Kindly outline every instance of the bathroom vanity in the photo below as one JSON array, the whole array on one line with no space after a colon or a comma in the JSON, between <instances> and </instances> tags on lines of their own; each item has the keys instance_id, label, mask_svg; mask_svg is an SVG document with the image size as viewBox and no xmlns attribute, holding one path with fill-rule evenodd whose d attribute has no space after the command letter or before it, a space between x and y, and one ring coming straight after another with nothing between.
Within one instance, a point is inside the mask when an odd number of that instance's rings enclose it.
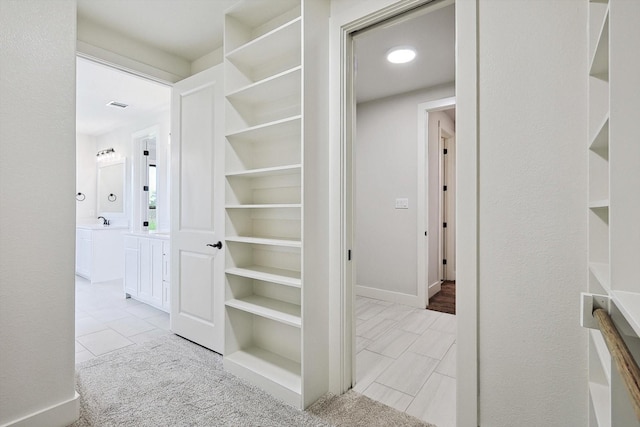
<instances>
[{"instance_id":1,"label":"bathroom vanity","mask_svg":"<svg viewBox=\"0 0 640 427\"><path fill-rule=\"evenodd\" d=\"M128 227L122 226L105 226L100 224L76 225L76 274L87 279L92 283L121 279L124 277L123 246L124 233L128 231Z\"/></svg>"},{"instance_id":2,"label":"bathroom vanity","mask_svg":"<svg viewBox=\"0 0 640 427\"><path fill-rule=\"evenodd\" d=\"M168 233L129 233L124 236L124 291L127 296L148 304L161 310L169 312L170 306L170 242Z\"/></svg>"}]
</instances>

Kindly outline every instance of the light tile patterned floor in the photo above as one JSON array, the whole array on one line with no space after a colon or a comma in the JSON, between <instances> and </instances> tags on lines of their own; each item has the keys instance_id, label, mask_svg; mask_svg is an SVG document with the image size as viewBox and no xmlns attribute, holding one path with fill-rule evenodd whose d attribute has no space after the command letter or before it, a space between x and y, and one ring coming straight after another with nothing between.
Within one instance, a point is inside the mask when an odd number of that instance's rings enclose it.
<instances>
[{"instance_id":1,"label":"light tile patterned floor","mask_svg":"<svg viewBox=\"0 0 640 427\"><path fill-rule=\"evenodd\" d=\"M383 403L441 427L454 427L456 406L456 319L454 315L419 309L358 296L356 300L356 381L355 390Z\"/></svg>"},{"instance_id":2,"label":"light tile patterned floor","mask_svg":"<svg viewBox=\"0 0 640 427\"><path fill-rule=\"evenodd\" d=\"M94 284L76 275L76 343L75 358L77 363L91 359L95 357L136 343L140 343L169 333L169 314L132 299L125 299L122 282L116 281Z\"/></svg>"}]
</instances>

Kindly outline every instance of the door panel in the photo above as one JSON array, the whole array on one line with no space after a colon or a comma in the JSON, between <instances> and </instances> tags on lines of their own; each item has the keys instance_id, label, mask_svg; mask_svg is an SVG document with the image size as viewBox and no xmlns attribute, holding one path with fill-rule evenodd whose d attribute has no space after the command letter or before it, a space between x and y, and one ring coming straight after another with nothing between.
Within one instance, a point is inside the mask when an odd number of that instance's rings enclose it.
<instances>
[{"instance_id":1,"label":"door panel","mask_svg":"<svg viewBox=\"0 0 640 427\"><path fill-rule=\"evenodd\" d=\"M219 353L223 351L224 311L224 251L211 245L224 240L224 133L223 107L222 66L217 66L175 84L172 99L172 190L173 198L171 221L171 258L172 262L171 283L171 328L173 332Z\"/></svg>"},{"instance_id":2,"label":"door panel","mask_svg":"<svg viewBox=\"0 0 640 427\"><path fill-rule=\"evenodd\" d=\"M181 287L180 304L179 310L182 315L189 316L205 322L214 322L215 305L209 304L213 297L210 283L210 279L214 274L214 258L205 254L182 251L180 253L180 271L182 283L190 283L190 287Z\"/></svg>"}]
</instances>

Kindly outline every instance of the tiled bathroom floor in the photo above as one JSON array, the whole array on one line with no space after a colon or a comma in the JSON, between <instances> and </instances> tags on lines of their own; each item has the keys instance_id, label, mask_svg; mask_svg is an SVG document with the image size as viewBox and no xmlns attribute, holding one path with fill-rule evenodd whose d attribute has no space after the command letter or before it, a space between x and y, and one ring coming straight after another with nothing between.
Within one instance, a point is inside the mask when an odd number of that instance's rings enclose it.
<instances>
[{"instance_id":1,"label":"tiled bathroom floor","mask_svg":"<svg viewBox=\"0 0 640 427\"><path fill-rule=\"evenodd\" d=\"M441 427L455 427L456 397L456 317L452 315L400 305L358 296L356 300L356 383L354 390L394 408Z\"/></svg>"},{"instance_id":2,"label":"tiled bathroom floor","mask_svg":"<svg viewBox=\"0 0 640 427\"><path fill-rule=\"evenodd\" d=\"M169 314L132 299L124 299L123 286L120 280L116 281L94 284L76 275L76 348L75 357L76 363L88 360L92 358L133 344L143 342L159 336L169 334Z\"/></svg>"}]
</instances>

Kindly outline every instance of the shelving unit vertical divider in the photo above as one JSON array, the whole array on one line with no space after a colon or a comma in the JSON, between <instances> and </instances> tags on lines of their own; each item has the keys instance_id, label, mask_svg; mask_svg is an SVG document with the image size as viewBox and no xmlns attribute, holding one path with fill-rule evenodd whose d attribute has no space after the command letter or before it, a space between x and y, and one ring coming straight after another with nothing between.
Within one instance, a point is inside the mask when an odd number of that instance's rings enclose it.
<instances>
[{"instance_id":1,"label":"shelving unit vertical divider","mask_svg":"<svg viewBox=\"0 0 640 427\"><path fill-rule=\"evenodd\" d=\"M610 289L609 198L609 65L609 1L590 1L589 6L589 27L590 53L588 74L589 84L589 139L587 143L589 176L588 224L589 258L589 292L596 294L608 294ZM612 426L611 399L611 360L600 331L592 329L589 334L588 350L589 366L589 404L590 408L589 427L608 427Z\"/></svg>"},{"instance_id":2,"label":"shelving unit vertical divider","mask_svg":"<svg viewBox=\"0 0 640 427\"><path fill-rule=\"evenodd\" d=\"M318 193L326 158L328 70L328 28L329 5L326 0L246 0L226 11L224 41L226 141L225 159L226 241L225 304L225 368L295 407L304 408L328 391L328 310L326 249L322 233L327 222L322 208L326 201Z\"/></svg>"}]
</instances>

